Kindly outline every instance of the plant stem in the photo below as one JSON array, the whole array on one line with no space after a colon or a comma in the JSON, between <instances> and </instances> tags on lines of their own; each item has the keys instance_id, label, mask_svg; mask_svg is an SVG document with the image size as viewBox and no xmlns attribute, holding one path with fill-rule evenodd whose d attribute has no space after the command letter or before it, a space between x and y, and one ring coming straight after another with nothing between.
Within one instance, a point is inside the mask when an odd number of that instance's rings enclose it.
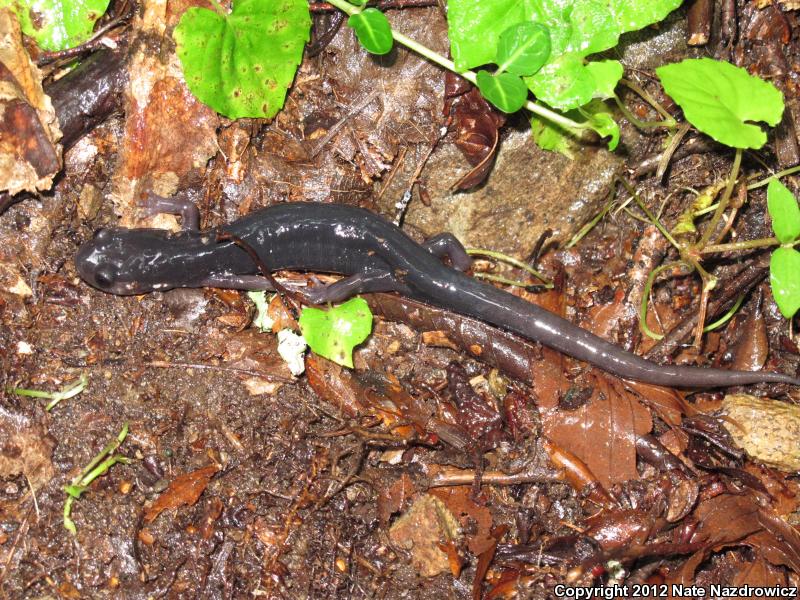
<instances>
[{"instance_id":1,"label":"plant stem","mask_svg":"<svg viewBox=\"0 0 800 600\"><path fill-rule=\"evenodd\" d=\"M700 249L705 247L714 233L718 224L722 217L732 193L739 171L742 155L742 149L737 148L729 179L723 195L713 216L696 247Z\"/></svg>"},{"instance_id":2,"label":"plant stem","mask_svg":"<svg viewBox=\"0 0 800 600\"><path fill-rule=\"evenodd\" d=\"M716 321L704 327L704 332L708 332L713 330L723 325L732 318L735 313L741 306L746 294L741 294L736 301L732 307L721 317Z\"/></svg>"},{"instance_id":3,"label":"plant stem","mask_svg":"<svg viewBox=\"0 0 800 600\"><path fill-rule=\"evenodd\" d=\"M624 78L619 82L633 91L643 99L655 110L664 117L667 122L672 122L671 128L677 127L677 123L673 117L663 107L660 103L659 103L642 88L637 84Z\"/></svg>"},{"instance_id":4,"label":"plant stem","mask_svg":"<svg viewBox=\"0 0 800 600\"><path fill-rule=\"evenodd\" d=\"M690 123L686 122L677 129L672 136L668 146L662 155L656 171L656 180L661 181L667 169L673 155L683 139L691 127Z\"/></svg>"},{"instance_id":5,"label":"plant stem","mask_svg":"<svg viewBox=\"0 0 800 600\"><path fill-rule=\"evenodd\" d=\"M226 18L229 14L229 12L224 9L221 5L218 0L210 0L210 2L218 14Z\"/></svg>"},{"instance_id":6,"label":"plant stem","mask_svg":"<svg viewBox=\"0 0 800 600\"><path fill-rule=\"evenodd\" d=\"M476 278L495 282L506 285L518 287L526 289L537 287L540 288L551 289L555 288L553 283L532 284L510 279L502 276L486 273L479 272L472 275Z\"/></svg>"},{"instance_id":7,"label":"plant stem","mask_svg":"<svg viewBox=\"0 0 800 600\"><path fill-rule=\"evenodd\" d=\"M485 256L511 265L526 271L535 277L547 284L550 283L544 275L529 265L513 257L499 252L486 249L468 248L467 253L472 256Z\"/></svg>"},{"instance_id":8,"label":"plant stem","mask_svg":"<svg viewBox=\"0 0 800 600\"><path fill-rule=\"evenodd\" d=\"M675 119L656 121L645 121L638 119L615 93L613 97L617 105L626 118L636 127L642 129L648 129L661 128L674 129L676 125Z\"/></svg>"},{"instance_id":9,"label":"plant stem","mask_svg":"<svg viewBox=\"0 0 800 600\"><path fill-rule=\"evenodd\" d=\"M474 71L468 70L461 72L457 70L453 61L439 54L392 28L391 32L394 40L442 67L462 77L477 86L476 74ZM576 122L552 110L528 100L524 106L531 112L564 128L579 131L591 129L589 125ZM328 3L338 8L350 16L359 13L362 9L351 4L345 0L328 0Z\"/></svg>"},{"instance_id":10,"label":"plant stem","mask_svg":"<svg viewBox=\"0 0 800 600\"><path fill-rule=\"evenodd\" d=\"M771 181L775 179L779 179L785 176L800 172L800 166L796 166L776 173L766 178L755 183L751 184L747 186L747 190L753 190L768 184Z\"/></svg>"},{"instance_id":11,"label":"plant stem","mask_svg":"<svg viewBox=\"0 0 800 600\"><path fill-rule=\"evenodd\" d=\"M619 178L620 181L634 199L637 204L653 225L657 227L662 234L679 252L683 253L684 249L682 245L676 240L656 217L650 211L641 199L635 189L623 178Z\"/></svg>"},{"instance_id":12,"label":"plant stem","mask_svg":"<svg viewBox=\"0 0 800 600\"><path fill-rule=\"evenodd\" d=\"M644 287L640 304L639 317L639 327L641 332L652 339L659 340L663 339L664 335L652 331L647 324L647 312L650 294L654 283L659 274L669 269L673 269L680 266L690 266L683 261L677 261L664 264L652 270L648 276Z\"/></svg>"},{"instance_id":13,"label":"plant stem","mask_svg":"<svg viewBox=\"0 0 800 600\"><path fill-rule=\"evenodd\" d=\"M698 251L702 254L708 254L742 250L747 250L780 245L779 239L773 237L723 244L707 245Z\"/></svg>"}]
</instances>

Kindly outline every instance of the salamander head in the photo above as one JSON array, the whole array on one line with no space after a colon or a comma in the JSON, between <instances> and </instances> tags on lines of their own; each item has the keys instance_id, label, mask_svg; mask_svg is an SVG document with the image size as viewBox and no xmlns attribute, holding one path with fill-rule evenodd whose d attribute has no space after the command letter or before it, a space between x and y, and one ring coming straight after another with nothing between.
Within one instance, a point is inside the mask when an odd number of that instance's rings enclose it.
<instances>
[{"instance_id":1,"label":"salamander head","mask_svg":"<svg viewBox=\"0 0 800 600\"><path fill-rule=\"evenodd\" d=\"M102 291L119 295L132 295L184 286L188 270L180 263L181 247L185 246L190 232L175 234L165 230L149 229L98 229L91 240L81 245L75 258L76 268L82 279L92 286ZM191 234L195 238L200 234Z\"/></svg>"}]
</instances>

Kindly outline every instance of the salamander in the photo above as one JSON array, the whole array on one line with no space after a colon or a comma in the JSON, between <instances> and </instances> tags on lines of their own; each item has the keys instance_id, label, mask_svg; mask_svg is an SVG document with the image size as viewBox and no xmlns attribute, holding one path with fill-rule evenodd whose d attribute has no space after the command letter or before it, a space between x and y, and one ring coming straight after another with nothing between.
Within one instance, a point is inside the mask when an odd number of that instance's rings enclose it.
<instances>
[{"instance_id":1,"label":"salamander","mask_svg":"<svg viewBox=\"0 0 800 600\"><path fill-rule=\"evenodd\" d=\"M304 292L311 303L339 302L359 293L393 291L421 301L478 319L597 366L619 377L665 386L689 388L707 388L765 382L776 382L800 385L800 379L784 374L656 364L629 352L540 307L465 274L472 260L452 234L441 234L420 245L399 228L368 210L342 205L314 203L284 203L259 210L216 230L199 231L197 211L183 206L184 230L179 232L151 229L102 229L80 247L75 259L78 274L88 283L101 291L123 295L138 294L183 287L224 287L236 289L270 289L265 277L257 275L257 267L245 251L230 241L217 242L219 230L234 235L253 248L270 270L293 270L342 274L346 277L329 285L314 287ZM154 212L176 212L168 201L155 206Z\"/></svg>"}]
</instances>

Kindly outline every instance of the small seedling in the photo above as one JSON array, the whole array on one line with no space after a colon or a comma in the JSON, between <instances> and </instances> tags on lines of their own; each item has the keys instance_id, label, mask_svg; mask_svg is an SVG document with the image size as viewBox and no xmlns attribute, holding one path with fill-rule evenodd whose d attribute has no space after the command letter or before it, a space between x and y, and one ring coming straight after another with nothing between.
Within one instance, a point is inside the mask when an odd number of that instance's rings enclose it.
<instances>
[{"instance_id":1,"label":"small seedling","mask_svg":"<svg viewBox=\"0 0 800 600\"><path fill-rule=\"evenodd\" d=\"M357 297L326 311L309 307L304 308L299 319L300 328L309 346L315 353L346 367L353 368L352 352L354 347L366 340L372 329L372 314L366 301Z\"/></svg>"},{"instance_id":2,"label":"small seedling","mask_svg":"<svg viewBox=\"0 0 800 600\"><path fill-rule=\"evenodd\" d=\"M5 389L9 392L21 396L36 398L50 399L50 401L44 409L48 412L63 400L69 399L78 395L85 389L88 383L88 377L84 372L78 380L69 384L57 392L49 392L31 389L9 387Z\"/></svg>"},{"instance_id":3,"label":"small seedling","mask_svg":"<svg viewBox=\"0 0 800 600\"><path fill-rule=\"evenodd\" d=\"M769 183L767 191L769 213L772 219L772 227L780 246L772 254L770 264L770 283L775 300L784 317L791 320L800 307L800 253L794 247L800 238L800 208L796 199L787 187L778 181L774 180Z\"/></svg>"},{"instance_id":4,"label":"small seedling","mask_svg":"<svg viewBox=\"0 0 800 600\"><path fill-rule=\"evenodd\" d=\"M75 536L78 530L71 518L71 511L74 503L95 479L104 474L116 463L130 464L131 460L125 456L113 454L125 439L128 433L128 423L126 422L117 437L109 442L89 463L73 481L70 485L63 487L67 495L63 511L63 526Z\"/></svg>"},{"instance_id":5,"label":"small seedling","mask_svg":"<svg viewBox=\"0 0 800 600\"><path fill-rule=\"evenodd\" d=\"M736 149L732 167L721 197L699 240L679 242L649 213L632 190L632 196L681 255L679 263L699 273L703 282L697 326L695 330L695 346L700 345L710 291L715 287L717 279L703 269L700 261L706 254L771 246L780 243L781 247L773 253L771 263L771 280L774 296L782 313L789 318L800 308L800 254L793 248L800 233L800 212L791 193L776 180L770 182L769 203L777 238L720 243L728 233L729 226L719 227L726 210L738 177L743 148L761 148L766 141L766 133L754 121L775 125L780 121L784 108L783 96L774 85L751 75L745 70L724 62L704 58L686 60L656 69L666 91L681 107L688 122L718 141ZM674 233L686 235L694 233L694 218L711 209L710 199L701 195L682 217ZM648 330L645 322L647 294L644 294L640 314L640 328L650 337L659 337ZM658 273L667 267L661 267L649 275L647 291ZM737 208L727 218L727 223L732 223ZM711 190L712 198L718 190Z\"/></svg>"}]
</instances>

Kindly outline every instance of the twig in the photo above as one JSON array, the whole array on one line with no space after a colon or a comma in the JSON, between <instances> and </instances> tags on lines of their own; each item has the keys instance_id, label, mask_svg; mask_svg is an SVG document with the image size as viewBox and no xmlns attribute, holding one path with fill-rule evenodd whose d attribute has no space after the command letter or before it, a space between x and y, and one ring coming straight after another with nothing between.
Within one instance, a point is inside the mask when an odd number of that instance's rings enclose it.
<instances>
[{"instance_id":1,"label":"twig","mask_svg":"<svg viewBox=\"0 0 800 600\"><path fill-rule=\"evenodd\" d=\"M349 111L345 116L335 123L310 153L310 158L314 157L332 140L347 121L362 111L367 106L381 93L377 90L371 93L363 100Z\"/></svg>"},{"instance_id":2,"label":"twig","mask_svg":"<svg viewBox=\"0 0 800 600\"><path fill-rule=\"evenodd\" d=\"M415 8L424 8L438 6L437 0L380 0L375 6L381 10ZM313 13L325 13L339 10L331 4L324 2L309 4L309 11Z\"/></svg>"},{"instance_id":3,"label":"twig","mask_svg":"<svg viewBox=\"0 0 800 600\"><path fill-rule=\"evenodd\" d=\"M225 366L183 362L150 361L144 363L145 366L157 368L188 368L200 370L209 370L238 373L275 381L286 383L294 383L293 380L277 375L258 371L234 367L229 367Z\"/></svg>"},{"instance_id":4,"label":"twig","mask_svg":"<svg viewBox=\"0 0 800 600\"><path fill-rule=\"evenodd\" d=\"M536 468L529 471L513 474L508 474L498 471L484 471L481 475L481 482L494 485L516 485L524 483L543 483L564 481L564 476L560 473L554 473L544 469ZM477 476L477 471L469 469L461 469L453 467L436 468L436 472L430 480L430 487L439 487L468 485L473 483Z\"/></svg>"}]
</instances>

